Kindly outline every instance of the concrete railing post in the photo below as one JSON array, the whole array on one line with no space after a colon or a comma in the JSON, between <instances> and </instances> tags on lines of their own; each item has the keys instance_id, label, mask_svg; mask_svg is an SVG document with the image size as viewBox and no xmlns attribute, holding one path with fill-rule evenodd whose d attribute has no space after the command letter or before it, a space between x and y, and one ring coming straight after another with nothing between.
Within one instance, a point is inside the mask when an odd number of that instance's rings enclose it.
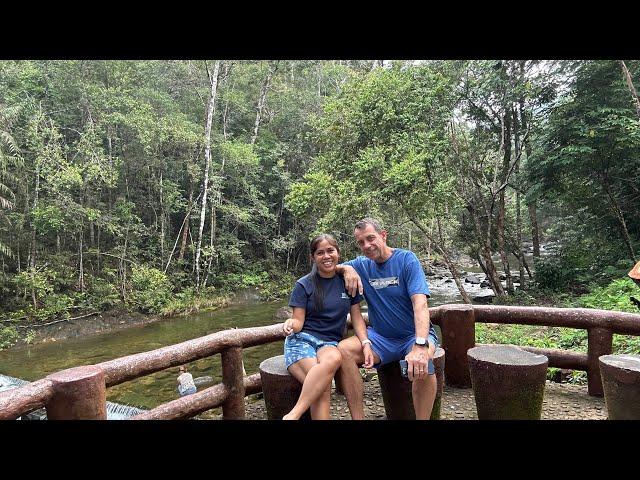
<instances>
[{"instance_id":1,"label":"concrete railing post","mask_svg":"<svg viewBox=\"0 0 640 480\"><path fill-rule=\"evenodd\" d=\"M242 360L242 348L238 347L231 347L221 352L222 370L222 383L229 389L229 393L225 401L222 406L223 412L223 419L245 419L245 405L244 401L245 391L243 376Z\"/></svg>"},{"instance_id":2,"label":"concrete railing post","mask_svg":"<svg viewBox=\"0 0 640 480\"><path fill-rule=\"evenodd\" d=\"M588 394L592 396L603 396L604 393L600 370L599 357L604 355L608 355L612 353L613 332L608 329L595 327L588 329L588 368L587 372L588 390Z\"/></svg>"},{"instance_id":3,"label":"concrete railing post","mask_svg":"<svg viewBox=\"0 0 640 480\"><path fill-rule=\"evenodd\" d=\"M103 370L93 365L68 369L50 375L46 378L52 381L54 393L46 406L48 420L107 420L105 376Z\"/></svg>"},{"instance_id":4,"label":"concrete railing post","mask_svg":"<svg viewBox=\"0 0 640 480\"><path fill-rule=\"evenodd\" d=\"M445 384L451 386L468 388L472 387L467 354L467 351L475 346L475 317L472 305L446 305L441 307L442 311L442 318L440 322L443 344L442 346L446 353L445 372Z\"/></svg>"}]
</instances>

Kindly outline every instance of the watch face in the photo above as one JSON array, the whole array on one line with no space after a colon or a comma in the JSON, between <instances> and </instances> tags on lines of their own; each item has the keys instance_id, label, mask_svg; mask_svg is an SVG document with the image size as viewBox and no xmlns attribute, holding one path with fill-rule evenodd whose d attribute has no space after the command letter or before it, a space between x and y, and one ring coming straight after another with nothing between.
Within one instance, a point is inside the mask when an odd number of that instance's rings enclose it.
<instances>
[{"instance_id":1,"label":"watch face","mask_svg":"<svg viewBox=\"0 0 640 480\"><path fill-rule=\"evenodd\" d=\"M416 338L416 339L415 343L422 346L426 345L426 339L422 338Z\"/></svg>"}]
</instances>

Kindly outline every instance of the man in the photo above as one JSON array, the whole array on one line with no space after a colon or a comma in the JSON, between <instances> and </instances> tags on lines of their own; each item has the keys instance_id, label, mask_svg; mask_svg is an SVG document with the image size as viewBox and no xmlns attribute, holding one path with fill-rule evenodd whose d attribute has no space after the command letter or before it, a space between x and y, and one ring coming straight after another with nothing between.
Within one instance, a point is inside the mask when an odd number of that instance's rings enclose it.
<instances>
[{"instance_id":1,"label":"man","mask_svg":"<svg viewBox=\"0 0 640 480\"><path fill-rule=\"evenodd\" d=\"M407 250L387 246L387 233L374 218L366 218L356 223L354 233L356 242L364 255L340 265L337 272L344 275L346 288L352 296L364 293L367 302L370 327L366 330L369 337L361 342L356 335L341 341L338 346L343 358L341 370L342 387L353 419L364 419L363 394L363 384L358 367L372 351L375 367L404 359L408 361L408 378L413 382L412 389L414 408L417 419L429 419L435 398L437 385L435 375L427 373L428 365L432 360L437 344L436 331L430 323L427 302L429 291L425 275L415 254Z\"/></svg>"}]
</instances>

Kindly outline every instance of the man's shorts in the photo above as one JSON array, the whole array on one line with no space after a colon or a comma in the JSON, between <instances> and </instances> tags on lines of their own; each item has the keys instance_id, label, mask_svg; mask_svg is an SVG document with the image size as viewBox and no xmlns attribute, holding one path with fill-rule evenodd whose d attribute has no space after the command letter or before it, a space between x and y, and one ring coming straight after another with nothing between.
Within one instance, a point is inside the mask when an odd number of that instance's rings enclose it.
<instances>
[{"instance_id":1,"label":"man's shorts","mask_svg":"<svg viewBox=\"0 0 640 480\"><path fill-rule=\"evenodd\" d=\"M298 332L286 337L284 348L285 363L287 368L294 363L304 358L317 358L317 352L321 347L332 346L337 347L338 341L324 341L306 332Z\"/></svg>"},{"instance_id":2,"label":"man's shorts","mask_svg":"<svg viewBox=\"0 0 640 480\"><path fill-rule=\"evenodd\" d=\"M378 364L373 366L377 368L389 363L403 359L412 349L415 343L415 335L402 338L390 338L384 337L368 326L367 331L368 338L371 342L372 351L379 356L382 361ZM428 338L429 343L433 344L437 349L439 340L430 334Z\"/></svg>"}]
</instances>

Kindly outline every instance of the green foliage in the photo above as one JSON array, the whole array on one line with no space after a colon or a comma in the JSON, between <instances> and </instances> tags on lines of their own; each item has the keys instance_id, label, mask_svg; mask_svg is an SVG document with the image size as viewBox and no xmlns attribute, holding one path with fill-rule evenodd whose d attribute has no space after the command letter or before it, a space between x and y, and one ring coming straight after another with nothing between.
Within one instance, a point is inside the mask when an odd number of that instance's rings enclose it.
<instances>
[{"instance_id":1,"label":"green foliage","mask_svg":"<svg viewBox=\"0 0 640 480\"><path fill-rule=\"evenodd\" d=\"M229 303L229 296L222 294L213 287L208 287L198 294L194 288L188 288L172 296L170 300L162 307L160 314L164 316L168 316L180 314L185 315L195 312L214 309L225 306Z\"/></svg>"},{"instance_id":2,"label":"green foliage","mask_svg":"<svg viewBox=\"0 0 640 480\"><path fill-rule=\"evenodd\" d=\"M166 275L161 271L155 268L143 265L139 266L132 266L131 282L132 290L128 301L135 307L144 312L153 313L160 313L171 297L172 293L172 287Z\"/></svg>"},{"instance_id":3,"label":"green foliage","mask_svg":"<svg viewBox=\"0 0 640 480\"><path fill-rule=\"evenodd\" d=\"M17 330L13 327L2 327L0 330L0 350L12 347L17 341L19 337Z\"/></svg>"},{"instance_id":4,"label":"green foliage","mask_svg":"<svg viewBox=\"0 0 640 480\"><path fill-rule=\"evenodd\" d=\"M597 235L590 234L590 220L584 221L584 216L589 217L585 212L577 212L575 216L557 222L554 228L554 232L558 239L558 245L551 254L535 261L535 280L539 287L555 291L571 291L584 292L589 283L595 283L602 284L626 274L633 265L631 261L627 259L625 250L620 248L618 242L605 234Z\"/></svg>"},{"instance_id":5,"label":"green foliage","mask_svg":"<svg viewBox=\"0 0 640 480\"><path fill-rule=\"evenodd\" d=\"M35 330L31 329L27 331L24 337L24 342L27 344L31 344L37 335Z\"/></svg>"},{"instance_id":6,"label":"green foliage","mask_svg":"<svg viewBox=\"0 0 640 480\"><path fill-rule=\"evenodd\" d=\"M446 127L453 105L449 79L433 68L425 66L409 70L393 69L379 69L364 77L354 77L343 88L339 95L325 105L323 115L313 121L315 139L321 147L322 153L317 156L310 172L299 182L294 183L286 199L287 207L297 216L311 222L313 232L350 229L355 218L391 210L398 210L421 219L430 218L445 211L445 204L454 205L456 201L450 189L443 187L449 175L442 164L447 152Z\"/></svg>"},{"instance_id":7,"label":"green foliage","mask_svg":"<svg viewBox=\"0 0 640 480\"><path fill-rule=\"evenodd\" d=\"M53 293L54 287L53 283L57 276L56 272L50 269L46 268L38 270L31 268L21 272L14 277L14 282L18 290L24 292L25 294L34 290L37 298L41 298Z\"/></svg>"},{"instance_id":8,"label":"green foliage","mask_svg":"<svg viewBox=\"0 0 640 480\"><path fill-rule=\"evenodd\" d=\"M257 287L265 299L288 295L294 277L306 269L308 236L325 231L337 234L346 259L358 252L350 238L354 220L365 215L377 216L389 227L393 246L407 246L410 233L413 250L440 255L427 235L444 237L454 250L476 254L478 239L468 210L492 203L495 160L501 160L501 118L508 104L522 109L531 129L521 166L505 187L507 243L515 248L515 190L537 203L546 237L560 241L559 253L536 264L539 288L555 289L554 298L561 302L560 292L581 292L623 276L628 255L622 240L618 206L634 247L640 250L639 197L639 128L630 94L616 62L555 62L561 74L536 61L464 61L393 62L380 69L371 61L222 61L211 141L212 163L202 242L202 266L206 267L208 288L194 295L194 245L198 240L204 167L204 117L210 85L203 61L0 61L0 308L35 322L116 307L126 298L132 307L151 312L184 310L207 305L238 288ZM256 141L251 143L260 91L270 70L271 79ZM519 292L511 300L525 305L535 302L534 297ZM627 63L637 85L640 72L637 60ZM482 201L462 202L478 187ZM489 233L492 250L497 248L495 227Z\"/></svg>"},{"instance_id":9,"label":"green foliage","mask_svg":"<svg viewBox=\"0 0 640 480\"><path fill-rule=\"evenodd\" d=\"M534 161L529 163L529 173L531 180L539 185L538 191L548 201L560 206L560 212L577 228L582 226L587 238L602 243L605 239L618 253L608 265L623 256L631 259L631 253L625 241L624 229L637 242L640 231L640 220L636 213L640 208L640 196L630 193L630 186L640 183L640 124L627 86L617 61L585 61L571 64L568 72L572 78L570 91L559 99L551 111L544 129L537 142L539 147ZM636 63L630 69L637 82L639 71ZM568 247L570 242L562 241Z\"/></svg>"},{"instance_id":10,"label":"green foliage","mask_svg":"<svg viewBox=\"0 0 640 480\"><path fill-rule=\"evenodd\" d=\"M296 276L288 272L274 269L269 272L269 279L261 285L259 291L261 299L269 301L277 299L286 298L290 295L293 285L295 284Z\"/></svg>"},{"instance_id":11,"label":"green foliage","mask_svg":"<svg viewBox=\"0 0 640 480\"><path fill-rule=\"evenodd\" d=\"M104 310L118 306L121 302L121 298L120 293L115 285L107 280L98 277L94 277L90 279L86 302L86 306L91 309ZM113 282L115 277L111 277Z\"/></svg>"},{"instance_id":12,"label":"green foliage","mask_svg":"<svg viewBox=\"0 0 640 480\"><path fill-rule=\"evenodd\" d=\"M583 307L608 310L623 311L634 313L639 313L638 307L629 300L631 296L640 297L640 289L629 277L615 280L603 287L596 287L587 294L580 297L579 301L579 305Z\"/></svg>"}]
</instances>

